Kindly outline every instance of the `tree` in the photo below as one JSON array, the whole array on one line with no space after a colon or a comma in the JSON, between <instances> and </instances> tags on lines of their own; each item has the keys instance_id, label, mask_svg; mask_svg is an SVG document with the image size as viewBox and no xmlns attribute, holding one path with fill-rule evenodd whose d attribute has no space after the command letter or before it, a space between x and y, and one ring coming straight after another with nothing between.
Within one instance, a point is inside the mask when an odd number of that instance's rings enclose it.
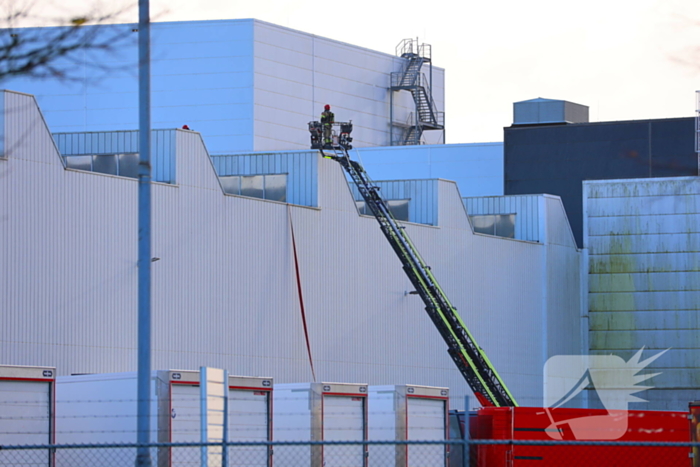
<instances>
[{"instance_id":1,"label":"tree","mask_svg":"<svg viewBox=\"0 0 700 467\"><path fill-rule=\"evenodd\" d=\"M113 51L122 44L136 39L132 29L123 25L111 24L120 18L126 10L103 12L98 6L85 14L54 20L33 15L38 6L34 4L17 7L13 3L7 10L4 20L5 28L0 29L0 80L20 75L34 78L71 80L81 78L77 73L86 62L98 69L108 69L112 66L104 61L104 52ZM85 61L85 53L101 52L102 60ZM51 27L19 27L24 24L38 24Z\"/></svg>"}]
</instances>

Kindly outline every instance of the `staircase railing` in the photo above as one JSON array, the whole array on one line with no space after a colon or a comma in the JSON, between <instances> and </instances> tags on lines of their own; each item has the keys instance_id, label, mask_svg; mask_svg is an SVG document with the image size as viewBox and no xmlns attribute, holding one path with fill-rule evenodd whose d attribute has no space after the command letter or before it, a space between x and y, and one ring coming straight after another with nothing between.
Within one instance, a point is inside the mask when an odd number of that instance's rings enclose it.
<instances>
[{"instance_id":1,"label":"staircase railing","mask_svg":"<svg viewBox=\"0 0 700 467\"><path fill-rule=\"evenodd\" d=\"M396 47L395 51L396 55L400 57L417 55L430 61L432 52L430 44L420 44L417 38L410 38L406 39L403 39Z\"/></svg>"},{"instance_id":2,"label":"staircase railing","mask_svg":"<svg viewBox=\"0 0 700 467\"><path fill-rule=\"evenodd\" d=\"M424 115L424 112L419 112L419 119L422 123L434 126L439 126L444 124L444 116L444 112L438 112L437 107L433 98L429 80L427 78L423 72L417 82L418 92L422 92L428 107L429 115ZM429 117L428 121L423 117ZM441 124L440 120L443 121Z\"/></svg>"},{"instance_id":3,"label":"staircase railing","mask_svg":"<svg viewBox=\"0 0 700 467\"><path fill-rule=\"evenodd\" d=\"M406 90L410 92L415 104L415 122L401 131L402 137L400 141L393 140L393 134L391 144L405 145L420 144L423 132L427 130L444 130L444 112L439 112L432 96L431 84L432 74L431 56L432 52L430 44L420 44L417 38L403 39L396 47L396 54L407 60L401 71L390 73L390 87L392 91ZM428 79L422 70L425 63L430 64L431 79ZM392 98L392 110L393 108L393 96ZM392 116L392 126L394 125Z\"/></svg>"}]
</instances>

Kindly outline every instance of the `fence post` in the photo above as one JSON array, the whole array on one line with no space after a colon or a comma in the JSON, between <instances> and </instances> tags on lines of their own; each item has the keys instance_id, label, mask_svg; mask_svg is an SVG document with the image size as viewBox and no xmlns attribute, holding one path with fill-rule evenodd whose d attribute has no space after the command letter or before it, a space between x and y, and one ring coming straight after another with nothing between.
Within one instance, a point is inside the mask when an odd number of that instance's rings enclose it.
<instances>
[{"instance_id":1,"label":"fence post","mask_svg":"<svg viewBox=\"0 0 700 467\"><path fill-rule=\"evenodd\" d=\"M222 440L222 467L228 467L228 448L227 444L229 440L229 374L227 370L224 370L224 398L223 402L224 406L224 412Z\"/></svg>"},{"instance_id":2,"label":"fence post","mask_svg":"<svg viewBox=\"0 0 700 467\"><path fill-rule=\"evenodd\" d=\"M463 461L463 467L470 467L470 449L469 418L469 396L465 394L464 417L463 442L463 453L462 457Z\"/></svg>"}]
</instances>

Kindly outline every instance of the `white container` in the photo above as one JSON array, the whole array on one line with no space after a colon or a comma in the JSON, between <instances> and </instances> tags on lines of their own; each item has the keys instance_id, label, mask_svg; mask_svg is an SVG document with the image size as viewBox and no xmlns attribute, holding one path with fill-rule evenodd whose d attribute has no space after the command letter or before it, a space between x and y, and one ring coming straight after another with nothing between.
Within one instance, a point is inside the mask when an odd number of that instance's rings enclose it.
<instances>
[{"instance_id":1,"label":"white container","mask_svg":"<svg viewBox=\"0 0 700 467\"><path fill-rule=\"evenodd\" d=\"M57 443L62 444L105 443L133 443L137 441L137 372L59 377L57 381L56 411L61 414L57 421ZM199 371L165 370L153 372L151 382L151 443L201 442L201 399L199 387ZM270 441L272 432L271 421L271 394L273 386L272 378L229 376L229 441ZM159 448L157 466L174 466L199 461L199 447ZM242 447L232 449L231 453L240 451L240 455L229 455L230 465L250 465L269 466L271 461L269 447ZM101 465L124 465L125 459L133 453L122 451L110 453L105 451L100 460ZM81 456L73 449L71 461L72 465L94 465L96 453L81 452Z\"/></svg>"},{"instance_id":2,"label":"white container","mask_svg":"<svg viewBox=\"0 0 700 467\"><path fill-rule=\"evenodd\" d=\"M0 446L19 445L45 445L54 443L54 406L55 368L48 367L11 366L0 365ZM0 465L54 465L50 450L26 450L22 451L0 450Z\"/></svg>"},{"instance_id":3,"label":"white container","mask_svg":"<svg viewBox=\"0 0 700 467\"><path fill-rule=\"evenodd\" d=\"M367 392L368 388L366 384L331 383L300 383L296 384L280 384L275 387L274 398L274 437L276 441L365 441L367 437ZM277 446L275 450L275 467L300 466L327 467L340 466L349 467L353 466L364 467L367 463L367 450L365 445L348 445L326 446Z\"/></svg>"},{"instance_id":4,"label":"white container","mask_svg":"<svg viewBox=\"0 0 700 467\"><path fill-rule=\"evenodd\" d=\"M389 440L406 441L448 440L449 436L448 428L449 392L448 388L413 385L369 386L369 439L373 441ZM370 465L379 466L394 465L398 467L422 466L426 465L443 466L447 464L448 447L443 445L405 445L389 446L373 445L370 450Z\"/></svg>"}]
</instances>

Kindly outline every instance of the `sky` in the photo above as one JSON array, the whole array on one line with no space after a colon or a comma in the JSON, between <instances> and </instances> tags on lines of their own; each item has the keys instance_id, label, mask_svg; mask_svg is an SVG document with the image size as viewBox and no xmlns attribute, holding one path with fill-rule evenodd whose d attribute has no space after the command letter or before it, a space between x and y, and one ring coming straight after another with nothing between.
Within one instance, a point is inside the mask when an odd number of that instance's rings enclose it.
<instances>
[{"instance_id":1,"label":"sky","mask_svg":"<svg viewBox=\"0 0 700 467\"><path fill-rule=\"evenodd\" d=\"M391 54L403 38L416 38L432 46L433 64L446 70L446 138L448 143L491 142L503 140L503 128L512 124L512 103L539 97L565 100L589 106L591 121L606 121L695 116L696 112L696 91L700 89L700 0L589 0L583 3L560 0L424 1L406 0L394 2L365 0L326 2L299 0L292 2L265 0L150 0L152 21L177 21L219 19L254 18L301 31ZM60 15L85 9L85 0L63 0ZM137 22L139 13L134 3L125 3L127 20Z\"/></svg>"}]
</instances>

